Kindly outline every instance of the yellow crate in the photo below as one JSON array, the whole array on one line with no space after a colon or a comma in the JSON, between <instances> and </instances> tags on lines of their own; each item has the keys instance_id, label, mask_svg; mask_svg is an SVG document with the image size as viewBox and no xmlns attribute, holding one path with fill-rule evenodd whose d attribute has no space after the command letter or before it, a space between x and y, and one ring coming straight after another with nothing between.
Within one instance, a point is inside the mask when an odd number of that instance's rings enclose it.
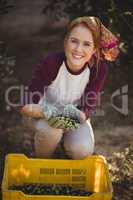
<instances>
[{"instance_id":1,"label":"yellow crate","mask_svg":"<svg viewBox=\"0 0 133 200\"><path fill-rule=\"evenodd\" d=\"M25 155L21 154L9 154L6 156L4 174L2 184L2 190L3 200L65 200L69 199L78 200L111 200L112 196L112 186L110 180L107 163L103 156L90 156L83 160L69 160L47 159L28 159ZM94 193L88 197L79 196L47 195L27 195L20 191L10 190L9 189L10 186L23 184L26 183L32 183L57 184L65 184L87 190Z\"/></svg>"}]
</instances>

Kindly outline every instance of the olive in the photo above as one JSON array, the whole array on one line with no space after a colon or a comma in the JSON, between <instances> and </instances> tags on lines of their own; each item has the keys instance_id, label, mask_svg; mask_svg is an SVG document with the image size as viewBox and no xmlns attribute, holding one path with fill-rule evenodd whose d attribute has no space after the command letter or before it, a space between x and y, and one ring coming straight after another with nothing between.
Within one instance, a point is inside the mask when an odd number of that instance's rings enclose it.
<instances>
[{"instance_id":1,"label":"olive","mask_svg":"<svg viewBox=\"0 0 133 200\"><path fill-rule=\"evenodd\" d=\"M49 120L49 124L51 125L55 125L54 124L56 125L56 122L58 122L57 125L57 129L59 127L63 129L69 130L73 130L79 127L79 121L77 121L77 119L67 117L61 116L56 116L58 117L53 117Z\"/></svg>"},{"instance_id":2,"label":"olive","mask_svg":"<svg viewBox=\"0 0 133 200\"><path fill-rule=\"evenodd\" d=\"M63 195L80 196L88 196L92 194L93 193L88 192L84 190L79 189L71 187L72 186L56 185L58 186L51 184L52 185L38 184L24 184L26 185L22 185L16 186L14 185L9 188L9 189L13 190L17 190L22 191L26 194L35 195Z\"/></svg>"}]
</instances>

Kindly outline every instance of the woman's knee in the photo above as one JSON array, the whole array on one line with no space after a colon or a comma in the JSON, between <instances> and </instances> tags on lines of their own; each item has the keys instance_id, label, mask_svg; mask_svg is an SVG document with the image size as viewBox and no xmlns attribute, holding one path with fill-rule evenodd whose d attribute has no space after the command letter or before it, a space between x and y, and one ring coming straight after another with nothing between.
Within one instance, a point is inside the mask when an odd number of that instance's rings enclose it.
<instances>
[{"instance_id":1,"label":"woman's knee","mask_svg":"<svg viewBox=\"0 0 133 200\"><path fill-rule=\"evenodd\" d=\"M64 138L64 148L66 149L66 153L74 159L83 159L89 155L93 154L94 150L94 144L95 142L94 137L93 130L91 126L90 122L86 122L88 123L85 123L78 129L72 132L67 133Z\"/></svg>"},{"instance_id":2,"label":"woman's knee","mask_svg":"<svg viewBox=\"0 0 133 200\"><path fill-rule=\"evenodd\" d=\"M57 133L56 130L53 134L48 132L36 132L35 136L34 137L34 143L35 153L37 157L41 157L46 158L51 157L51 156L55 150L57 146L61 140L62 136L62 133L58 131Z\"/></svg>"},{"instance_id":3,"label":"woman's knee","mask_svg":"<svg viewBox=\"0 0 133 200\"><path fill-rule=\"evenodd\" d=\"M74 143L76 144L69 143L65 142L67 143L64 143L64 147L67 155L73 159L83 159L92 154L93 154L94 150L94 144L90 144L86 143L87 144Z\"/></svg>"}]
</instances>

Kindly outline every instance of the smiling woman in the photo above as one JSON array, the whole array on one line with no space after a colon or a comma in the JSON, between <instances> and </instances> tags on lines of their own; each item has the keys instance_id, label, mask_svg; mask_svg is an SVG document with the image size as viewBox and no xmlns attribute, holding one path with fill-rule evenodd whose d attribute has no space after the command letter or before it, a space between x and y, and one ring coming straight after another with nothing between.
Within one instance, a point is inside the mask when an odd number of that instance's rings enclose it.
<instances>
[{"instance_id":1,"label":"smiling woman","mask_svg":"<svg viewBox=\"0 0 133 200\"><path fill-rule=\"evenodd\" d=\"M64 40L64 51L50 55L39 63L35 71L29 87L28 98L24 96L24 102L25 106L21 109L21 113L28 117L36 118L36 120L30 121L36 132L34 140L36 156L45 158L52 156L58 144L63 140L64 147L68 156L74 159L82 159L94 152L94 136L90 121L90 119L95 109L97 97L104 85L107 75L108 68L105 60L114 61L117 57L119 52L118 47L118 39L107 29L104 26L98 18L94 17L79 17L71 22L68 26L68 30ZM60 119L67 117L78 121L81 124L74 129L64 129L63 127L62 120L56 120L52 118L58 116L62 116Z\"/></svg>"},{"instance_id":2,"label":"smiling woman","mask_svg":"<svg viewBox=\"0 0 133 200\"><path fill-rule=\"evenodd\" d=\"M91 32L84 24L80 24L80 25L74 27L68 37L67 39L66 37L64 44L65 54L67 59L67 63L71 70L72 69L73 71L77 71L83 68L84 64L88 62L94 53L95 51L95 47L92 33Z\"/></svg>"}]
</instances>

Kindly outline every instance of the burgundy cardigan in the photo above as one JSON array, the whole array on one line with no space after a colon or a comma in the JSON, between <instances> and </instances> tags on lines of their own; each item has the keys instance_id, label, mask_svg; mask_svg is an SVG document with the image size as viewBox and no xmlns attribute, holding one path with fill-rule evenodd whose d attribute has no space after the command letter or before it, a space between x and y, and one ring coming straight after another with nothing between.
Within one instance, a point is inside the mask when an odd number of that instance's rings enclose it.
<instances>
[{"instance_id":1,"label":"burgundy cardigan","mask_svg":"<svg viewBox=\"0 0 133 200\"><path fill-rule=\"evenodd\" d=\"M47 85L48 87L56 77L63 61L67 62L66 61L65 53L64 52L60 52L47 56L48 57L42 59L40 63L36 67L31 80L29 84L28 85L28 90L29 94L33 92L38 91L43 97L43 95ZM86 118L90 118L93 113L96 107L96 98L98 94L102 89L107 76L108 68L107 64L103 61L99 61L99 66L98 71L95 62L91 68L88 64L88 66L90 69L90 79L89 79L84 92L79 102L77 107L86 114ZM28 98L27 96L26 99L24 95L23 101L23 105L26 104L31 103L35 103L37 104L39 102L40 98L38 95L34 95L31 102L28 94ZM79 74L84 68L78 72L74 73L70 69L69 67L68 71L73 74Z\"/></svg>"}]
</instances>

